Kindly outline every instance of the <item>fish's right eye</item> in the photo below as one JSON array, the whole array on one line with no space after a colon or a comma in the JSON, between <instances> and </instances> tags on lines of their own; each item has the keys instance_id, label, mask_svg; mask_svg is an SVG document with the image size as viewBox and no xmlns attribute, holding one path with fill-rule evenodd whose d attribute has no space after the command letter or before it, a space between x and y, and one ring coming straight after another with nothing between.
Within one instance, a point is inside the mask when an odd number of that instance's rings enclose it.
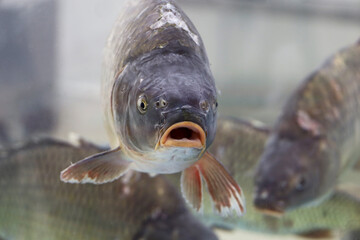
<instances>
[{"instance_id":1,"label":"fish's right eye","mask_svg":"<svg viewBox=\"0 0 360 240\"><path fill-rule=\"evenodd\" d=\"M306 178L302 176L302 178L301 176L297 183L296 188L297 191L301 191L305 190L307 183L306 179L304 179Z\"/></svg>"},{"instance_id":2,"label":"fish's right eye","mask_svg":"<svg viewBox=\"0 0 360 240\"><path fill-rule=\"evenodd\" d=\"M148 104L145 96L144 95L140 95L137 101L137 107L140 113L143 114L146 112Z\"/></svg>"}]
</instances>

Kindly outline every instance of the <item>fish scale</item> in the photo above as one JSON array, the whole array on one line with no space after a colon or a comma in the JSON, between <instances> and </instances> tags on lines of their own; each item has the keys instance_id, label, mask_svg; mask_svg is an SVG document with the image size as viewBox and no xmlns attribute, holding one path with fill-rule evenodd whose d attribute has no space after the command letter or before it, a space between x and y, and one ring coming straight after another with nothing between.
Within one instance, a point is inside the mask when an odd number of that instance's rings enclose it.
<instances>
[{"instance_id":1,"label":"fish scale","mask_svg":"<svg viewBox=\"0 0 360 240\"><path fill-rule=\"evenodd\" d=\"M0 236L15 234L14 239L40 239L117 239L131 239L135 232L139 233L135 228L148 229L142 219L149 221L159 215L163 215L169 211L160 198L160 204L156 193L160 184L164 198L171 199L177 199L176 195L160 177L150 178L143 174L130 178L130 182L138 178L145 180L133 185L148 195L143 198L158 207L163 205L163 213L157 208L143 209L135 202L143 202L138 197L125 197L115 192L124 187L120 180L109 185L94 186L90 185L75 185L63 184L64 188L58 188L59 184L56 177L61 164L65 165L74 158L101 150L100 148L76 147L52 140L17 148L15 152L23 152L18 154L11 153L0 159L0 186L2 190L0 197ZM264 215L257 211L251 203L254 189L253 176L269 133L268 129L256 127L251 123L235 119L220 119L218 126L218 134L210 150L214 155L218 157L236 180L243 183L243 190L248 202L246 214L241 218L225 218L220 217L212 211L212 205L209 196L205 197L203 210L204 214L200 216L205 223L228 228L239 228L261 232L266 232L287 234L308 232L317 228L347 231L360 228L360 200L354 198L346 193L338 192L317 207L303 208L286 213L283 219ZM30 180L20 182L16 176L10 174L8 170L17 168L28 168L23 178ZM181 218L174 218L174 229L178 228L190 232L191 230L183 228ZM196 229L205 239L215 239L212 235L197 226ZM176 209L184 207L181 201L171 201L166 204ZM175 186L179 186L179 174L168 176ZM44 181L34 180L33 175L45 176ZM33 204L38 202L40 208L35 211ZM189 228L193 229L194 223L190 221ZM203 239L198 236L189 239ZM53 167L54 162L60 166ZM156 239L169 239L165 237ZM106 191L101 189L105 187Z\"/></svg>"},{"instance_id":2,"label":"fish scale","mask_svg":"<svg viewBox=\"0 0 360 240\"><path fill-rule=\"evenodd\" d=\"M341 51L334 56L319 72L314 78L310 78L305 82L303 87L304 95L308 93L308 97L299 96L294 98L298 101L298 109L302 109L308 113L313 119L319 123L329 137L332 142L340 145L339 152L349 152L340 149L348 147L344 143L353 142L351 150L355 153L357 157L360 157L360 153L357 149L353 147L354 142L360 143L357 139L355 130L359 128L360 112L360 108L359 104L360 98L360 71L358 68L360 65L360 44L359 43ZM357 160L356 157L349 159L343 159L342 166L353 159ZM340 112L335 116L332 114L335 110ZM319 96L315 93L319 91ZM313 85L312 88L308 85Z\"/></svg>"},{"instance_id":3,"label":"fish scale","mask_svg":"<svg viewBox=\"0 0 360 240\"><path fill-rule=\"evenodd\" d=\"M57 140L45 139L27 144L7 151L0 159L0 236L6 239L26 240L39 239L53 240L62 239L90 239L134 239L141 238L150 229L148 239L169 239L172 233L180 230L187 236L179 235L184 239L216 239L215 235L190 216L185 207L184 202L175 189L160 177L151 178L144 174L137 173L128 179L128 183L120 181L103 185L81 184L65 184L59 180L59 172L71 161L101 151L101 148L93 146L81 146L77 147ZM157 224L167 227L168 233L159 238L156 237L160 230L152 225ZM167 223L179 218L186 220L183 224L173 225ZM187 229L197 226L195 230Z\"/></svg>"},{"instance_id":4,"label":"fish scale","mask_svg":"<svg viewBox=\"0 0 360 240\"><path fill-rule=\"evenodd\" d=\"M120 178L130 170L152 174L167 174L182 172L181 191L189 204L199 210L202 202L201 189L207 189L212 197L218 213L224 215L234 214L241 216L245 211L241 189L217 160L206 151L214 139L216 130L217 108L217 92L215 83L201 38L193 23L173 0L135 0L128 2L113 28L105 48L104 68L102 82L102 97L105 114L105 124L112 149L98 154L92 155L71 164L61 172L60 180L70 183L82 183L105 184ZM197 176L204 180L203 184Z\"/></svg>"},{"instance_id":5,"label":"fish scale","mask_svg":"<svg viewBox=\"0 0 360 240\"><path fill-rule=\"evenodd\" d=\"M311 204L330 195L335 185L342 181L345 172L352 168L360 156L360 96L360 43L358 42L347 47L337 52L321 67L303 81L290 97L275 125L260 161L255 180L257 184L254 202L258 208L270 214L278 214L295 209L304 205Z\"/></svg>"}]
</instances>

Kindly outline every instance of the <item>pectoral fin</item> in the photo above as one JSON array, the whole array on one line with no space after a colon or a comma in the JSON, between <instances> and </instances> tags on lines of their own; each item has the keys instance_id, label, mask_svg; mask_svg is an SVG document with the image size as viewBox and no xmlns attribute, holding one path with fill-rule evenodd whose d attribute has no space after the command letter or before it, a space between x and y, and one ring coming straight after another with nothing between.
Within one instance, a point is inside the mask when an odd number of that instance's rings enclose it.
<instances>
[{"instance_id":1,"label":"pectoral fin","mask_svg":"<svg viewBox=\"0 0 360 240\"><path fill-rule=\"evenodd\" d=\"M234 212L240 217L245 211L245 202L242 191L238 185L223 166L209 153L205 153L201 159L189 168L183 171L181 183L183 195L192 206L198 211L201 207L202 194L201 191L201 175L205 181L216 210L223 216L228 216Z\"/></svg>"},{"instance_id":2,"label":"pectoral fin","mask_svg":"<svg viewBox=\"0 0 360 240\"><path fill-rule=\"evenodd\" d=\"M195 164L190 167L186 169L182 172L181 179L181 190L183 195L187 201L196 211L200 211L202 204L202 185L200 172L199 167Z\"/></svg>"},{"instance_id":3,"label":"pectoral fin","mask_svg":"<svg viewBox=\"0 0 360 240\"><path fill-rule=\"evenodd\" d=\"M61 172L60 179L65 182L74 183L87 183L100 184L113 181L125 174L128 169L131 162L124 160L122 156L119 148L117 148L112 150L93 155L73 164L72 164Z\"/></svg>"}]
</instances>

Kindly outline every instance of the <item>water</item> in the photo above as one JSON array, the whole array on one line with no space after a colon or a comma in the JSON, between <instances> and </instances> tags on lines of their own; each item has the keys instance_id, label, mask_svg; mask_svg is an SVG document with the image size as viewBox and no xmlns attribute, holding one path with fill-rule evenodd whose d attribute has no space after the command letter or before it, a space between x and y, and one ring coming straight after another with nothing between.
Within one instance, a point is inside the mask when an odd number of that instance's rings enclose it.
<instances>
[{"instance_id":1,"label":"water","mask_svg":"<svg viewBox=\"0 0 360 240\"><path fill-rule=\"evenodd\" d=\"M103 1L99 0L57 1L46 0L18 1L2 0L0 4L0 142L6 143L20 140L33 135L46 134L66 139L69 132L75 132L97 143L107 143L102 123L102 111L100 105L100 83L102 52L108 34L124 1L113 0ZM270 125L274 122L287 98L294 88L309 74L320 66L324 60L341 48L360 39L360 26L359 22L360 2L356 0L343 2L339 0L328 3L321 1L315 1L311 4L294 1L285 4L278 1L266 4L260 1L240 1L230 1L205 3L201 1L180 1L180 5L194 23L203 38L220 94L219 101L219 110L221 114L263 121ZM254 239L256 234L249 232L239 232L237 236ZM221 232L221 239L234 239L234 233ZM262 234L258 239L265 239ZM283 239L294 239L292 236Z\"/></svg>"}]
</instances>

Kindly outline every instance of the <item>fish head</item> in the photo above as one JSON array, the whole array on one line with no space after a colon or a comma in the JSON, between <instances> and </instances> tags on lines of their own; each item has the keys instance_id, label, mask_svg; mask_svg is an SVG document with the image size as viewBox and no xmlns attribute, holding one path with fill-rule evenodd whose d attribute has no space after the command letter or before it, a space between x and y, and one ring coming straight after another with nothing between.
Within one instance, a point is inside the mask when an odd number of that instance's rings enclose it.
<instances>
[{"instance_id":1,"label":"fish head","mask_svg":"<svg viewBox=\"0 0 360 240\"><path fill-rule=\"evenodd\" d=\"M323 193L324 181L324 174L327 170L327 163L330 157L326 148L325 140L320 138L314 138L294 139L275 135L270 138L260 161L255 177L255 189L254 204L257 209L265 213L276 216L281 215L286 211L310 203L317 198Z\"/></svg>"},{"instance_id":2,"label":"fish head","mask_svg":"<svg viewBox=\"0 0 360 240\"><path fill-rule=\"evenodd\" d=\"M200 158L205 149L211 144L214 138L216 129L217 103L217 97L214 82L209 71L198 66L190 59L181 56L169 54L160 58L155 58L135 67L132 71L135 83L129 92L127 108L123 116L116 114L120 119L114 122L121 124L121 118L125 118L124 127L118 126L119 131L124 131L121 135L126 137L122 141L126 146L141 154L141 158L153 163L152 167L148 166L139 170L166 173L182 170ZM144 161L140 165L145 166Z\"/></svg>"}]
</instances>

